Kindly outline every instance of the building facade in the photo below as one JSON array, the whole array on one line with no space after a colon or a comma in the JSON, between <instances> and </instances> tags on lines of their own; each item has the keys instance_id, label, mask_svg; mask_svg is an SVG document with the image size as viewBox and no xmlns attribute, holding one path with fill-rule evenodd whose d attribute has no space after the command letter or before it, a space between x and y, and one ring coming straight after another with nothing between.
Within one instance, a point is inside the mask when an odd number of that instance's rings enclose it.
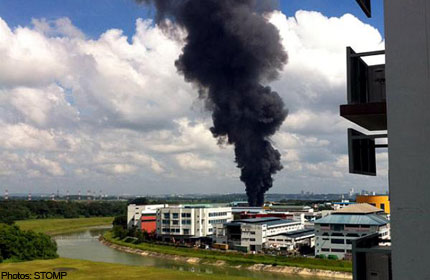
<instances>
[{"instance_id":1,"label":"building facade","mask_svg":"<svg viewBox=\"0 0 430 280\"><path fill-rule=\"evenodd\" d=\"M273 218L260 218L237 220L223 225L219 225L216 227L215 240L218 243L228 244L230 248L238 249L244 251L260 251L265 248L268 240L271 236L275 236L280 234L299 230L304 228L303 224L299 221L287 220L271 217Z\"/></svg>"},{"instance_id":2,"label":"building facade","mask_svg":"<svg viewBox=\"0 0 430 280\"><path fill-rule=\"evenodd\" d=\"M160 208L157 212L156 221L157 227L156 231L158 236L164 240L169 241L173 239L178 240L188 240L211 236L214 234L214 227L219 224L229 223L233 220L231 207L191 206L170 206L172 207Z\"/></svg>"},{"instance_id":3,"label":"building facade","mask_svg":"<svg viewBox=\"0 0 430 280\"><path fill-rule=\"evenodd\" d=\"M156 213L158 209L163 208L168 206L168 204L144 205L129 204L127 208L127 228L135 227L148 232L153 232L156 228Z\"/></svg>"},{"instance_id":4,"label":"building facade","mask_svg":"<svg viewBox=\"0 0 430 280\"><path fill-rule=\"evenodd\" d=\"M290 251L298 249L301 246L306 245L310 247L315 247L315 234L314 229L303 229L280 234L279 235L269 236L265 245L266 248L270 248L283 250Z\"/></svg>"},{"instance_id":5,"label":"building facade","mask_svg":"<svg viewBox=\"0 0 430 280\"><path fill-rule=\"evenodd\" d=\"M383 239L390 239L390 228L389 221L383 215L377 214L383 212L379 209L367 204L355 204L334 212L330 215L315 221L315 255L334 255L341 259L348 259L352 258L352 241L364 236L376 233Z\"/></svg>"}]
</instances>

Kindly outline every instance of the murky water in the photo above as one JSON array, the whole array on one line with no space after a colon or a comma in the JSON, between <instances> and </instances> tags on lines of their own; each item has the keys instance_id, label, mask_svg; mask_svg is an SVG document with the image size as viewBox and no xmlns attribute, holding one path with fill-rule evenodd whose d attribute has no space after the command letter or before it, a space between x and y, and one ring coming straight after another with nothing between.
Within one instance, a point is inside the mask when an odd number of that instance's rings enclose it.
<instances>
[{"instance_id":1,"label":"murky water","mask_svg":"<svg viewBox=\"0 0 430 280\"><path fill-rule=\"evenodd\" d=\"M200 273L205 273L217 275L221 277L232 276L241 276L256 279L270 279L301 280L320 280L324 278L289 276L283 274L256 272L249 271L245 269L238 269L205 265L192 265L180 262L159 258L142 256L121 252L108 247L102 244L98 240L98 236L108 229L100 229L93 229L82 232L56 236L55 238L58 246L58 253L61 257L101 262L117 263L129 265L148 266Z\"/></svg>"}]
</instances>

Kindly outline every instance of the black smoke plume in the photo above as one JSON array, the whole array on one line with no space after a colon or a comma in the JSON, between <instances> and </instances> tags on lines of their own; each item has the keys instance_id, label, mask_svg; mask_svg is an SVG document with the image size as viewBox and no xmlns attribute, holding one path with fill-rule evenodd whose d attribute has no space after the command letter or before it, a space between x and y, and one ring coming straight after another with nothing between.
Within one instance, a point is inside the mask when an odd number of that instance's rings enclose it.
<instances>
[{"instance_id":1,"label":"black smoke plume","mask_svg":"<svg viewBox=\"0 0 430 280\"><path fill-rule=\"evenodd\" d=\"M157 10L156 18L161 27L167 27L166 20L170 20L180 27L186 29L185 45L180 56L175 63L179 72L184 75L186 81L194 83L201 89L200 94L205 100L208 108L212 111L213 125L211 132L219 141L234 144L237 165L241 170L240 179L245 183L249 206L263 206L265 192L272 187L273 180L272 175L281 170L280 153L272 146L270 138L279 128L288 114L281 97L269 87L261 85L276 78L287 60L287 55L282 46L278 30L262 15L272 7L268 3L274 1L254 0L137 0L148 4L153 4Z\"/></svg>"}]
</instances>

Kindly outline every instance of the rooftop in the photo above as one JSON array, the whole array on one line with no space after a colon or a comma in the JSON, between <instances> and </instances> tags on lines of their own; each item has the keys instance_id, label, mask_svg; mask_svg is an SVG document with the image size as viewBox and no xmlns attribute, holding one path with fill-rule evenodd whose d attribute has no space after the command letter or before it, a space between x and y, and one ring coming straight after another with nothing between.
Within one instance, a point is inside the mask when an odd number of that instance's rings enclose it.
<instances>
[{"instance_id":1,"label":"rooftop","mask_svg":"<svg viewBox=\"0 0 430 280\"><path fill-rule=\"evenodd\" d=\"M367 203L355 203L357 204L352 204L333 212L333 214L370 214L374 213L383 212L383 210L373 206Z\"/></svg>"},{"instance_id":2,"label":"rooftop","mask_svg":"<svg viewBox=\"0 0 430 280\"><path fill-rule=\"evenodd\" d=\"M375 225L379 226L384 225L389 223L388 220L378 215L374 214L362 215L358 214L338 215L333 215L333 214L322 218L315 221L315 224L335 224L358 225L368 225L370 226Z\"/></svg>"},{"instance_id":3,"label":"rooftop","mask_svg":"<svg viewBox=\"0 0 430 280\"><path fill-rule=\"evenodd\" d=\"M285 236L291 238L298 238L307 236L311 236L315 235L315 233L314 229L301 229L303 230L298 230L285 233L283 233L275 236Z\"/></svg>"},{"instance_id":4,"label":"rooftop","mask_svg":"<svg viewBox=\"0 0 430 280\"><path fill-rule=\"evenodd\" d=\"M259 218L243 219L234 221L229 224L238 224L242 223L249 224L266 224L267 226L271 226L283 224L298 223L300 223L299 222L291 220L278 218L274 217L261 217L263 218Z\"/></svg>"}]
</instances>

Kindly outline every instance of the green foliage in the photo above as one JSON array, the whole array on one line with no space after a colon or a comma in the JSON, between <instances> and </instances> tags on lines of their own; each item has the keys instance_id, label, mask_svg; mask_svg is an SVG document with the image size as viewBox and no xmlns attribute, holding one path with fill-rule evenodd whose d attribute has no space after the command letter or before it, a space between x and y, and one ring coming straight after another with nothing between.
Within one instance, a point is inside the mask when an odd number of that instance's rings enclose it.
<instances>
[{"instance_id":1,"label":"green foliage","mask_svg":"<svg viewBox=\"0 0 430 280\"><path fill-rule=\"evenodd\" d=\"M124 228L124 229L127 228L127 217L126 215L122 215L120 216L116 216L113 221L113 226L120 226Z\"/></svg>"},{"instance_id":2,"label":"green foliage","mask_svg":"<svg viewBox=\"0 0 430 280\"><path fill-rule=\"evenodd\" d=\"M321 255L317 255L316 258L323 259L327 259L327 256L324 254L319 254Z\"/></svg>"},{"instance_id":3,"label":"green foliage","mask_svg":"<svg viewBox=\"0 0 430 280\"><path fill-rule=\"evenodd\" d=\"M1 259L13 259L23 261L38 259L50 259L58 257L57 252L56 254L57 247L56 243L48 235L41 233L36 233L32 231L22 231L16 226L12 225L0 224L0 249Z\"/></svg>"},{"instance_id":4,"label":"green foliage","mask_svg":"<svg viewBox=\"0 0 430 280\"><path fill-rule=\"evenodd\" d=\"M94 217L108 217L124 215L126 214L126 202L116 201L108 201L74 202L41 200L33 201L10 200L8 201L0 201L0 223L13 224L14 221L32 219L65 218Z\"/></svg>"},{"instance_id":5,"label":"green foliage","mask_svg":"<svg viewBox=\"0 0 430 280\"><path fill-rule=\"evenodd\" d=\"M338 260L338 256L336 255L328 255L328 259L333 260Z\"/></svg>"},{"instance_id":6,"label":"green foliage","mask_svg":"<svg viewBox=\"0 0 430 280\"><path fill-rule=\"evenodd\" d=\"M113 237L120 239L123 239L128 236L127 235L128 231L121 226L114 226L112 229L112 233Z\"/></svg>"}]
</instances>

